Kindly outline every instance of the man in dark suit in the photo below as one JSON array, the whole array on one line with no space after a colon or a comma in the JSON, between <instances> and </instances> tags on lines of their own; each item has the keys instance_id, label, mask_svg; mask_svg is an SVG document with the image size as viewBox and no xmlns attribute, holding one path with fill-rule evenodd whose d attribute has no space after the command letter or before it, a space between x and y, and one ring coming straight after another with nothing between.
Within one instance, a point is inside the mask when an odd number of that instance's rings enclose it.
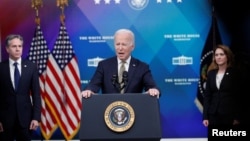
<instances>
[{"instance_id":1,"label":"man in dark suit","mask_svg":"<svg viewBox=\"0 0 250 141\"><path fill-rule=\"evenodd\" d=\"M107 59L99 62L98 66L94 75L90 82L81 94L84 98L88 98L93 94L97 93L101 90L102 94L109 93L142 93L144 92L149 94L152 96L159 96L160 92L156 85L150 70L149 65L131 56L131 54L135 47L134 44L134 36L133 32L127 29L119 29L114 36L114 44L115 48L116 56ZM121 67L124 69L120 75L119 75ZM122 79L120 80L118 79L121 74Z\"/></svg>"},{"instance_id":2,"label":"man in dark suit","mask_svg":"<svg viewBox=\"0 0 250 141\"><path fill-rule=\"evenodd\" d=\"M41 101L39 84L39 80L38 71L35 64L27 60L23 60L21 59L23 48L23 40L22 36L18 35L9 35L6 39L6 50L9 55L9 59L0 63L0 141L27 141L31 140L31 131L36 130L39 125L39 121L41 120ZM17 71L20 78L16 80L17 76L15 74L15 66L13 66L14 62L18 63L17 64ZM19 81L17 85L15 81Z\"/></svg>"}]
</instances>

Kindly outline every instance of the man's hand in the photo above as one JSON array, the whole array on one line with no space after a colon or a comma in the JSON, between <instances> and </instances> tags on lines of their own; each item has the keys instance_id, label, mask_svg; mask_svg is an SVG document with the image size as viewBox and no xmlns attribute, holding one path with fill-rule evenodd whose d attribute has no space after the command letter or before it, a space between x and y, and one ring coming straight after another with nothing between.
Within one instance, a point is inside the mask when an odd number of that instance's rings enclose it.
<instances>
[{"instance_id":1,"label":"man's hand","mask_svg":"<svg viewBox=\"0 0 250 141\"><path fill-rule=\"evenodd\" d=\"M85 90L81 92L82 97L87 98L91 97L92 93L93 94L95 93L90 90Z\"/></svg>"},{"instance_id":2,"label":"man's hand","mask_svg":"<svg viewBox=\"0 0 250 141\"><path fill-rule=\"evenodd\" d=\"M0 121L0 132L3 132L4 131L2 123Z\"/></svg>"},{"instance_id":3,"label":"man's hand","mask_svg":"<svg viewBox=\"0 0 250 141\"><path fill-rule=\"evenodd\" d=\"M146 93L147 93L152 96L156 96L159 97L160 93L158 89L154 88L149 89Z\"/></svg>"},{"instance_id":4,"label":"man's hand","mask_svg":"<svg viewBox=\"0 0 250 141\"><path fill-rule=\"evenodd\" d=\"M30 130L36 130L39 126L39 122L36 120L32 120L30 126Z\"/></svg>"}]
</instances>

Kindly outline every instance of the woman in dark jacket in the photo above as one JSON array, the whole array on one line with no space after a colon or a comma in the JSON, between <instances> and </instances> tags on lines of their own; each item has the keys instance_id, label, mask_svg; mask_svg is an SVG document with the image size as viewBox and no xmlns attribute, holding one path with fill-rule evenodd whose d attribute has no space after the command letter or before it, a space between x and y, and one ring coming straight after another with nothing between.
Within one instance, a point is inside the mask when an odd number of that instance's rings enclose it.
<instances>
[{"instance_id":1,"label":"woman in dark jacket","mask_svg":"<svg viewBox=\"0 0 250 141\"><path fill-rule=\"evenodd\" d=\"M238 100L240 95L237 95L238 89L238 83L239 83L236 70L233 67L234 60L234 56L228 46L222 45L217 45L214 51L213 60L212 64L211 64L210 68L212 68L208 73L205 91L204 98L203 121L203 125L207 127L207 126L218 127L231 127L235 125L239 124L239 104Z\"/></svg>"}]
</instances>

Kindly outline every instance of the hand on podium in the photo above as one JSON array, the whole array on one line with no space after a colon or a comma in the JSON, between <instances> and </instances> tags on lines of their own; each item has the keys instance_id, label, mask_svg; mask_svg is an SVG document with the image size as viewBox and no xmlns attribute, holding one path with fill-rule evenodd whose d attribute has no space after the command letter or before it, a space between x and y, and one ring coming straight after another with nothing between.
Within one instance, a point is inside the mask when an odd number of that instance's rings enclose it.
<instances>
[{"instance_id":1,"label":"hand on podium","mask_svg":"<svg viewBox=\"0 0 250 141\"><path fill-rule=\"evenodd\" d=\"M92 93L93 94L95 93L90 90L85 90L81 92L82 97L87 98L91 97Z\"/></svg>"},{"instance_id":2,"label":"hand on podium","mask_svg":"<svg viewBox=\"0 0 250 141\"><path fill-rule=\"evenodd\" d=\"M160 93L158 89L154 88L150 88L152 89L149 89L146 93L152 96L157 96L159 98Z\"/></svg>"}]
</instances>

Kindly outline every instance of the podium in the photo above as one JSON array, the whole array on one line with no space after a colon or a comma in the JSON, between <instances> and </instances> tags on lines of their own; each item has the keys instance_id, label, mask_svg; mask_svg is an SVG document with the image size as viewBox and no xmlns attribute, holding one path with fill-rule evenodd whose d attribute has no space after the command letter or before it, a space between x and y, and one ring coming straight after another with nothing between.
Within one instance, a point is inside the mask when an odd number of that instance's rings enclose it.
<instances>
[{"instance_id":1,"label":"podium","mask_svg":"<svg viewBox=\"0 0 250 141\"><path fill-rule=\"evenodd\" d=\"M79 139L82 141L99 141L97 140L106 141L160 141L161 137L161 127L159 109L159 102L157 97L153 97L147 94L135 93L131 94L127 93L125 94L103 94L93 95L89 98L85 99L84 97L82 100L82 107L81 120L79 134ZM113 123L113 119L116 119L116 115L112 113L118 109L126 109L122 111L128 114L124 119L125 123L123 126L119 126L118 127L119 123Z\"/></svg>"}]
</instances>

